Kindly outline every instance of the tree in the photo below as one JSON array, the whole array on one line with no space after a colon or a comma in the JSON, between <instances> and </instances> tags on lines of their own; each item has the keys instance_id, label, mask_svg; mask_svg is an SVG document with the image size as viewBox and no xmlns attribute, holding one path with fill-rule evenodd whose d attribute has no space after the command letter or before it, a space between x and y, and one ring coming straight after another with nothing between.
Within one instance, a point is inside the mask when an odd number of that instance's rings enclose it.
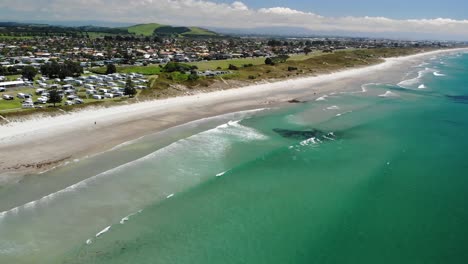
<instances>
[{"instance_id":1,"label":"tree","mask_svg":"<svg viewBox=\"0 0 468 264\"><path fill-rule=\"evenodd\" d=\"M265 64L268 65L274 65L274 63L272 59L273 58L268 57L267 59L266 57Z\"/></svg>"},{"instance_id":2,"label":"tree","mask_svg":"<svg viewBox=\"0 0 468 264\"><path fill-rule=\"evenodd\" d=\"M238 67L232 64L229 64L229 65L228 69L231 70L238 70Z\"/></svg>"},{"instance_id":3,"label":"tree","mask_svg":"<svg viewBox=\"0 0 468 264\"><path fill-rule=\"evenodd\" d=\"M164 66L163 71L166 72L170 73L178 71L179 72L186 72L191 70L193 68L190 65L181 63L173 62L169 62Z\"/></svg>"},{"instance_id":4,"label":"tree","mask_svg":"<svg viewBox=\"0 0 468 264\"><path fill-rule=\"evenodd\" d=\"M41 73L46 76L50 78L54 78L58 77L62 79L69 76L75 76L73 77L80 76L83 72L83 68L77 63L70 61L66 61L62 64L57 63L56 61L52 61L51 63L47 63L41 66Z\"/></svg>"},{"instance_id":5,"label":"tree","mask_svg":"<svg viewBox=\"0 0 468 264\"><path fill-rule=\"evenodd\" d=\"M57 103L61 103L62 99L62 97L59 92L57 88L51 88L49 91L49 96L48 103L52 103L55 108L56 104Z\"/></svg>"},{"instance_id":6,"label":"tree","mask_svg":"<svg viewBox=\"0 0 468 264\"><path fill-rule=\"evenodd\" d=\"M129 78L127 78L126 83L124 90L124 94L129 96L130 97L134 97L134 94L135 96L137 92L136 89L135 89L131 79Z\"/></svg>"},{"instance_id":7,"label":"tree","mask_svg":"<svg viewBox=\"0 0 468 264\"><path fill-rule=\"evenodd\" d=\"M29 81L33 81L34 79L34 78L38 72L37 69L31 66L26 66L25 68L24 66L22 73L22 77L28 79Z\"/></svg>"},{"instance_id":8,"label":"tree","mask_svg":"<svg viewBox=\"0 0 468 264\"><path fill-rule=\"evenodd\" d=\"M106 75L116 73L117 71L116 66L113 64L108 64L107 67L106 71Z\"/></svg>"},{"instance_id":9,"label":"tree","mask_svg":"<svg viewBox=\"0 0 468 264\"><path fill-rule=\"evenodd\" d=\"M312 49L309 47L305 47L304 50L303 50L306 55L308 55L311 51L312 53Z\"/></svg>"}]
</instances>

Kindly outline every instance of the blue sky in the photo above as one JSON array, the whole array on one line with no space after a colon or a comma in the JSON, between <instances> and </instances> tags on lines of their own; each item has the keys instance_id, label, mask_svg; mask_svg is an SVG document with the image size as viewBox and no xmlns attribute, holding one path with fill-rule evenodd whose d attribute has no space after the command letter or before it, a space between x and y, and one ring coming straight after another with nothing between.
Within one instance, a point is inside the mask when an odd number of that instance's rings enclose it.
<instances>
[{"instance_id":1,"label":"blue sky","mask_svg":"<svg viewBox=\"0 0 468 264\"><path fill-rule=\"evenodd\" d=\"M468 19L468 0L373 0L276 0L245 0L241 1L250 7L257 8L284 6L294 9L316 13L326 16L382 16L397 19L424 18L436 18L440 17L456 19ZM217 0L217 2L224 3L230 3L233 1L225 0Z\"/></svg>"},{"instance_id":2,"label":"blue sky","mask_svg":"<svg viewBox=\"0 0 468 264\"><path fill-rule=\"evenodd\" d=\"M86 23L93 21L107 21L123 23L159 23L173 25L196 26L214 28L249 29L267 28L280 33L287 33L289 29L299 29L307 33L379 37L403 38L407 39L462 40L468 41L468 0L415 0L341 0L297 0L293 1L279 0L18 0L14 1L0 0L0 21L82 21Z\"/></svg>"}]
</instances>

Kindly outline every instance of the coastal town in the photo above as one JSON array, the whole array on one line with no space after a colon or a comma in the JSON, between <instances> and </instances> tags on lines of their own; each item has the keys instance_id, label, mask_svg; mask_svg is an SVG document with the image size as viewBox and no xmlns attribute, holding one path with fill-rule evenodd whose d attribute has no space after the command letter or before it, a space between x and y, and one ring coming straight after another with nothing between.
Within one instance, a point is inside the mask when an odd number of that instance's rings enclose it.
<instances>
[{"instance_id":1,"label":"coastal town","mask_svg":"<svg viewBox=\"0 0 468 264\"><path fill-rule=\"evenodd\" d=\"M171 35L104 35L93 37L87 35L61 35L26 37L12 37L0 36L0 114L29 111L57 105L69 106L81 105L103 101L120 101L124 98L136 96L145 89L157 89L163 79L168 81L170 85L189 82L189 86L199 79L232 78L237 69L263 64L270 58L281 56L298 60L305 60L320 54L325 54L340 51L380 49L436 49L457 47L464 43L425 41L410 41L361 38L331 37L307 37L297 38L258 36L234 36L212 35L192 37L183 37ZM245 78L253 81L262 75L249 75ZM62 65L72 65L73 70L61 70ZM287 71L295 71L297 67L290 66ZM162 77L163 72L170 72L170 76ZM55 73L45 72L53 68L57 69ZM58 95L51 98L51 92Z\"/></svg>"}]
</instances>

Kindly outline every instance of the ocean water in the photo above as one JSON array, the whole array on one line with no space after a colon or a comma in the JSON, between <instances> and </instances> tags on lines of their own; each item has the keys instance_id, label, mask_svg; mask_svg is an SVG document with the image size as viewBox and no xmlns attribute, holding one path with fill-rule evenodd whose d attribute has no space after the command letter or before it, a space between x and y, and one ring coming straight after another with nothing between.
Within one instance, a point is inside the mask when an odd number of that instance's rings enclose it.
<instances>
[{"instance_id":1,"label":"ocean water","mask_svg":"<svg viewBox=\"0 0 468 264\"><path fill-rule=\"evenodd\" d=\"M358 263L468 263L468 155L468 54L458 53L431 58L412 68L390 83L364 83L353 91L333 93L301 104L292 104L285 107L235 113L194 122L124 144L112 150L0 188L0 255L0 263Z\"/></svg>"}]
</instances>

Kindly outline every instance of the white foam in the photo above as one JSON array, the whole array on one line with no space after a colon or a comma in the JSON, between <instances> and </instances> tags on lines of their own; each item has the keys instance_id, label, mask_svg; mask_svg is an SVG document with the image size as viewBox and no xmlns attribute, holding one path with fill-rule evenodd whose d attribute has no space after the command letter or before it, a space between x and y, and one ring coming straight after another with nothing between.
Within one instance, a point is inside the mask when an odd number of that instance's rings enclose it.
<instances>
[{"instance_id":1,"label":"white foam","mask_svg":"<svg viewBox=\"0 0 468 264\"><path fill-rule=\"evenodd\" d=\"M130 219L129 218L128 216L126 217L125 217L120 220L120 224L123 224Z\"/></svg>"},{"instance_id":2,"label":"white foam","mask_svg":"<svg viewBox=\"0 0 468 264\"><path fill-rule=\"evenodd\" d=\"M315 137L311 137L313 138L310 138L299 143L302 146L307 146L311 144L317 144L316 138Z\"/></svg>"},{"instance_id":3,"label":"white foam","mask_svg":"<svg viewBox=\"0 0 468 264\"><path fill-rule=\"evenodd\" d=\"M124 217L120 220L120 224L123 224L129 220L130 218L131 217L142 212L142 210L140 210L135 213L130 214Z\"/></svg>"},{"instance_id":4,"label":"white foam","mask_svg":"<svg viewBox=\"0 0 468 264\"><path fill-rule=\"evenodd\" d=\"M418 89L426 89L427 87L423 84L422 84L418 86Z\"/></svg>"},{"instance_id":5,"label":"white foam","mask_svg":"<svg viewBox=\"0 0 468 264\"><path fill-rule=\"evenodd\" d=\"M92 244L92 239L88 239L87 241L86 239L86 244L88 245Z\"/></svg>"},{"instance_id":6,"label":"white foam","mask_svg":"<svg viewBox=\"0 0 468 264\"><path fill-rule=\"evenodd\" d=\"M224 175L227 171L226 171L216 174L216 177L220 177Z\"/></svg>"},{"instance_id":7,"label":"white foam","mask_svg":"<svg viewBox=\"0 0 468 264\"><path fill-rule=\"evenodd\" d=\"M399 95L395 93L390 91L386 91L384 94L378 95L381 97L399 97Z\"/></svg>"},{"instance_id":8,"label":"white foam","mask_svg":"<svg viewBox=\"0 0 468 264\"><path fill-rule=\"evenodd\" d=\"M348 111L346 112L345 112L337 114L335 115L338 117L342 116L349 113L352 113L352 111Z\"/></svg>"},{"instance_id":9,"label":"white foam","mask_svg":"<svg viewBox=\"0 0 468 264\"><path fill-rule=\"evenodd\" d=\"M214 129L206 132L214 135L221 134L233 136L239 140L244 141L261 140L265 140L269 138L265 135L260 133L256 130L252 128L241 125L240 123L241 119L236 121L230 121L227 123L219 126Z\"/></svg>"},{"instance_id":10,"label":"white foam","mask_svg":"<svg viewBox=\"0 0 468 264\"><path fill-rule=\"evenodd\" d=\"M111 226L109 226L105 228L96 234L96 237L98 237L107 232L110 230Z\"/></svg>"},{"instance_id":11,"label":"white foam","mask_svg":"<svg viewBox=\"0 0 468 264\"><path fill-rule=\"evenodd\" d=\"M415 85L419 83L422 78L428 73L434 71L429 68L425 68L424 70L418 71L418 73L417 77L410 79L409 79L402 81L399 83L397 85L403 88L411 88Z\"/></svg>"},{"instance_id":12,"label":"white foam","mask_svg":"<svg viewBox=\"0 0 468 264\"><path fill-rule=\"evenodd\" d=\"M173 197L174 195L175 194L171 194L166 197L168 199Z\"/></svg>"},{"instance_id":13,"label":"white foam","mask_svg":"<svg viewBox=\"0 0 468 264\"><path fill-rule=\"evenodd\" d=\"M433 71L433 75L438 77L445 76L447 75L441 73L437 71L435 71L434 73Z\"/></svg>"},{"instance_id":14,"label":"white foam","mask_svg":"<svg viewBox=\"0 0 468 264\"><path fill-rule=\"evenodd\" d=\"M335 105L332 106L328 107L327 106L326 110L338 110L341 108Z\"/></svg>"},{"instance_id":15,"label":"white foam","mask_svg":"<svg viewBox=\"0 0 468 264\"><path fill-rule=\"evenodd\" d=\"M316 99L316 101L325 101L328 96L329 95L325 95L323 96L322 96Z\"/></svg>"}]
</instances>

